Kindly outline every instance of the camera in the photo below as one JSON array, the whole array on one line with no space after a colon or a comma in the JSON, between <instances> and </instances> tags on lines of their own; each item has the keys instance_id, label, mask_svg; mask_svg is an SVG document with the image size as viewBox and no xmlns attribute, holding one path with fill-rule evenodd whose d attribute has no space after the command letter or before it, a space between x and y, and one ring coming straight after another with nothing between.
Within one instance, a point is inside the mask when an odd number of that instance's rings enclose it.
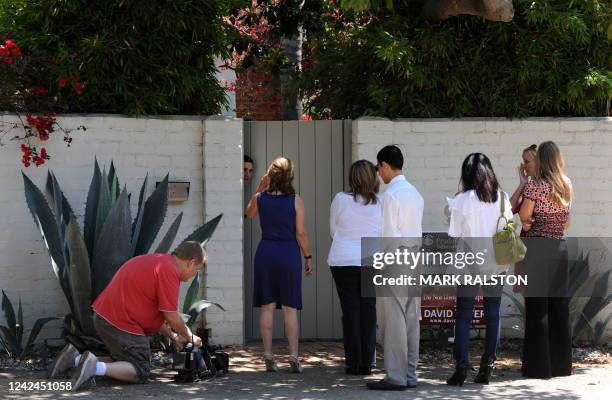
<instances>
[{"instance_id":1,"label":"camera","mask_svg":"<svg viewBox=\"0 0 612 400\"><path fill-rule=\"evenodd\" d=\"M227 373L229 370L229 355L222 352L210 352L207 344L201 348L196 348L192 342L187 342L181 351L173 353L173 369L178 373L173 380L178 383L192 383L204 379L210 378L222 373Z\"/></svg>"}]
</instances>

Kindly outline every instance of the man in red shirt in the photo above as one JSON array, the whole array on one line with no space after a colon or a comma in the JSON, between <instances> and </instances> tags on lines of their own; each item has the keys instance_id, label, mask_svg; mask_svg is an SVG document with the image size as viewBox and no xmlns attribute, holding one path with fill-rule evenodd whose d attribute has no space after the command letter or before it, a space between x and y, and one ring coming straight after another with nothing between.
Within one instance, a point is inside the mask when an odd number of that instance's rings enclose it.
<instances>
[{"instance_id":1,"label":"man in red shirt","mask_svg":"<svg viewBox=\"0 0 612 400\"><path fill-rule=\"evenodd\" d=\"M149 337L158 332L170 338L179 346L191 340L199 348L203 343L186 325L178 311L180 283L190 280L206 264L207 254L197 241L183 242L172 254L150 254L139 256L129 260L119 268L112 280L92 305L94 312L94 327L110 353L110 359L105 362L101 361L92 353L87 351L81 355L70 343L65 347L51 366L48 373L49 378L61 376L75 366L72 378L72 389L76 390L95 376L106 376L122 381L134 383L145 382L150 374L151 356Z\"/></svg>"}]
</instances>

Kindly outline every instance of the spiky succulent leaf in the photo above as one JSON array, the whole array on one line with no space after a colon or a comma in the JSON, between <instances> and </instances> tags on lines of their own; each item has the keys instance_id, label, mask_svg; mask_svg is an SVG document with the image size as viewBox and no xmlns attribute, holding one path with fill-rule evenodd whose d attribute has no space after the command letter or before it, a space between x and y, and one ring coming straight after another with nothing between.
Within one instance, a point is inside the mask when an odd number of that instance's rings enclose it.
<instances>
[{"instance_id":1,"label":"spiky succulent leaf","mask_svg":"<svg viewBox=\"0 0 612 400\"><path fill-rule=\"evenodd\" d=\"M162 225L166 215L168 200L168 175L166 175L146 201L144 205L142 220L142 228L139 233L138 240L135 245L134 255L140 255L148 253Z\"/></svg>"},{"instance_id":2,"label":"spiky succulent leaf","mask_svg":"<svg viewBox=\"0 0 612 400\"><path fill-rule=\"evenodd\" d=\"M16 329L17 323L16 315L12 303L4 291L2 289L2 310L4 314L5 319L11 332L16 339L17 333Z\"/></svg>"},{"instance_id":3,"label":"spiky succulent leaf","mask_svg":"<svg viewBox=\"0 0 612 400\"><path fill-rule=\"evenodd\" d=\"M17 342L15 337L12 331L8 327L4 326L0 326L0 331L4 345L6 351L10 357L17 357L21 352L21 348L20 343Z\"/></svg>"},{"instance_id":4,"label":"spiky succulent leaf","mask_svg":"<svg viewBox=\"0 0 612 400\"><path fill-rule=\"evenodd\" d=\"M167 232L163 238L160 242L155 251L155 253L167 253L172 245L176 237L180 224L182 220L183 213L181 212L172 223Z\"/></svg>"},{"instance_id":5,"label":"spiky succulent leaf","mask_svg":"<svg viewBox=\"0 0 612 400\"><path fill-rule=\"evenodd\" d=\"M127 191L124 189L118 199L110 210L101 230L99 237L96 241L94 248L94 253L92 266L93 274L93 298L97 297L107 285L110 281L119 267L130 258L131 250L131 217Z\"/></svg>"},{"instance_id":6,"label":"spiky succulent leaf","mask_svg":"<svg viewBox=\"0 0 612 400\"><path fill-rule=\"evenodd\" d=\"M46 323L54 320L58 320L60 318L52 317L47 317L45 318L41 318L36 321L33 326L29 336L26 344L23 348L19 357L23 358L31 348L40 332Z\"/></svg>"},{"instance_id":7,"label":"spiky succulent leaf","mask_svg":"<svg viewBox=\"0 0 612 400\"><path fill-rule=\"evenodd\" d=\"M144 180L140 190L139 198L137 215L133 223L132 228L132 241L133 245L132 252L132 257L135 253L136 249L136 245L139 239L141 231L144 208L144 197L148 181L148 173Z\"/></svg>"},{"instance_id":8,"label":"spiky succulent leaf","mask_svg":"<svg viewBox=\"0 0 612 400\"><path fill-rule=\"evenodd\" d=\"M202 246L205 246L212 236L224 214L220 214L209 221L186 237L181 243L187 241L196 241L200 242Z\"/></svg>"},{"instance_id":9,"label":"spiky succulent leaf","mask_svg":"<svg viewBox=\"0 0 612 400\"><path fill-rule=\"evenodd\" d=\"M36 223L40 230L50 255L54 271L72 310L73 305L68 282L65 275L66 263L65 257L60 236L59 228L56 223L54 216L44 196L38 188L26 175L22 173L24 181L24 190L27 204Z\"/></svg>"},{"instance_id":10,"label":"spiky succulent leaf","mask_svg":"<svg viewBox=\"0 0 612 400\"><path fill-rule=\"evenodd\" d=\"M120 193L120 186L118 177L116 169L112 160L108 176L108 182L111 193L111 196L112 202L116 201Z\"/></svg>"},{"instance_id":11,"label":"spiky succulent leaf","mask_svg":"<svg viewBox=\"0 0 612 400\"><path fill-rule=\"evenodd\" d=\"M90 305L93 300L91 285L91 275L90 260L85 243L82 235L78 228L76 218L72 215L68 224L66 235L66 245L69 255L69 272L70 286L75 305L74 310L75 317L81 329L85 334L89 335L96 334L93 327L92 312Z\"/></svg>"},{"instance_id":12,"label":"spiky succulent leaf","mask_svg":"<svg viewBox=\"0 0 612 400\"><path fill-rule=\"evenodd\" d=\"M23 319L23 310L21 298L20 297L18 305L17 324L15 328L16 334L16 339L18 343L22 343L23 341L24 324Z\"/></svg>"},{"instance_id":13,"label":"spiky succulent leaf","mask_svg":"<svg viewBox=\"0 0 612 400\"><path fill-rule=\"evenodd\" d=\"M84 222L84 238L90 258L93 257L93 248L95 237L97 212L100 193L100 186L102 177L98 163L96 158L94 165L94 171L88 193L86 204Z\"/></svg>"},{"instance_id":14,"label":"spiky succulent leaf","mask_svg":"<svg viewBox=\"0 0 612 400\"><path fill-rule=\"evenodd\" d=\"M201 300L197 301L190 306L189 311L195 311L198 313L214 305L223 311L225 311L225 310L220 304L206 300L202 299L204 300Z\"/></svg>"},{"instance_id":15,"label":"spiky succulent leaf","mask_svg":"<svg viewBox=\"0 0 612 400\"><path fill-rule=\"evenodd\" d=\"M200 281L199 278L200 275L198 271L194 277L188 289L183 303L182 312L186 314L188 313L191 307L196 301L199 290Z\"/></svg>"},{"instance_id":16,"label":"spiky succulent leaf","mask_svg":"<svg viewBox=\"0 0 612 400\"><path fill-rule=\"evenodd\" d=\"M106 172L104 171L101 178L99 194L97 211L96 218L96 226L94 240L94 254L95 252L95 244L96 244L108 215L113 204L111 196L110 189L108 184Z\"/></svg>"},{"instance_id":17,"label":"spiky succulent leaf","mask_svg":"<svg viewBox=\"0 0 612 400\"><path fill-rule=\"evenodd\" d=\"M223 311L225 310L220 304L206 300L200 300L193 303L190 307L187 313L190 317L186 324L191 327L195 322L199 314L206 309L213 305L217 307Z\"/></svg>"}]
</instances>

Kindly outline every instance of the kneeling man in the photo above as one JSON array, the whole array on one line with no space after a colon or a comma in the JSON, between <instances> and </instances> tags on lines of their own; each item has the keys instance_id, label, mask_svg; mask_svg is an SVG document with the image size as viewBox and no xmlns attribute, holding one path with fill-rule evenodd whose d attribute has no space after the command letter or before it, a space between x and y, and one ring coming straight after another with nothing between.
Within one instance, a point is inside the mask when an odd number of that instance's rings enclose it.
<instances>
[{"instance_id":1,"label":"kneeling man","mask_svg":"<svg viewBox=\"0 0 612 400\"><path fill-rule=\"evenodd\" d=\"M60 377L74 367L72 377L72 390L77 390L95 376L105 376L126 382L135 383L145 382L150 374L151 362L150 336L158 332L170 338L179 346L188 341L193 341L199 348L203 343L186 325L178 311L180 283L190 280L207 262L207 253L197 241L183 242L172 254L150 254L139 256L129 260L119 268L112 280L93 303L93 318L96 331L110 353L110 359L103 361L87 350L81 355L72 344L67 344L50 367L48 373L49 378Z\"/></svg>"}]
</instances>

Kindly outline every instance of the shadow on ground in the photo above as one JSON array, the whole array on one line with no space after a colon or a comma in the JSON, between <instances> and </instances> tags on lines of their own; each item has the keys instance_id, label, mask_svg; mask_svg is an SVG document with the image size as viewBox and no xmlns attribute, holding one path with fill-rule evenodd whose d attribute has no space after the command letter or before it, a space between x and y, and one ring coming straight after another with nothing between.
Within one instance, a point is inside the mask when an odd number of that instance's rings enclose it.
<instances>
[{"instance_id":1,"label":"shadow on ground","mask_svg":"<svg viewBox=\"0 0 612 400\"><path fill-rule=\"evenodd\" d=\"M366 381L383 378L383 370L377 369L374 375L368 377L348 376L344 374L341 343L304 343L302 351L305 370L303 374L293 374L288 371L287 357L281 356L277 357L282 370L277 373L266 373L261 357L261 348L257 345L231 349L231 372L226 375L192 384L175 384L173 380L174 372L164 368L154 369L151 382L141 385L118 385L109 380L98 379L95 387L76 393L43 393L9 392L9 382L43 379L45 373L0 372L0 399L55 399L78 398L111 399L263 399L270 400L293 399L349 399L353 400L366 399L382 400L387 399L484 399L488 398L521 400L542 399L546 400L561 399L605 399L612 389L612 366L582 366L576 369L573 376L546 380L523 379L519 372L520 363L517 355L507 354L496 371L492 384L485 386L468 381L463 387L448 387L444 381L452 372L452 363L450 359L435 360L425 354L419 366L419 384L417 388L401 392L369 392L365 387ZM280 344L277 348L281 354L284 350L284 345ZM382 362L379 358L378 365L382 368ZM468 379L474 379L474 371Z\"/></svg>"}]
</instances>

